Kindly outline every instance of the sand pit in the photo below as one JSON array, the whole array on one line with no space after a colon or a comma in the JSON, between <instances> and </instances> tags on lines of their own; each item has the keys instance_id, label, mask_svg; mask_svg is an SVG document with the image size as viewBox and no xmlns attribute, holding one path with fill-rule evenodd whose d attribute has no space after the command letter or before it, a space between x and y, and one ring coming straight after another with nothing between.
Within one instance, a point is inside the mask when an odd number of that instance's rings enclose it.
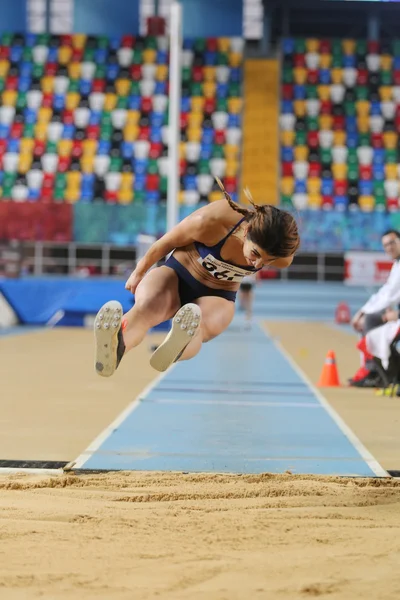
<instances>
[{"instance_id":1,"label":"sand pit","mask_svg":"<svg viewBox=\"0 0 400 600\"><path fill-rule=\"evenodd\" d=\"M352 600L369 598L398 600L400 593L400 577L398 570L400 543L400 482L393 480L353 480L285 475L242 476L141 473L114 473L98 475L66 475L53 478L21 474L0 477L0 596L8 600L36 598L107 599L191 599L223 600L263 598L298 599L317 597Z\"/></svg>"}]
</instances>

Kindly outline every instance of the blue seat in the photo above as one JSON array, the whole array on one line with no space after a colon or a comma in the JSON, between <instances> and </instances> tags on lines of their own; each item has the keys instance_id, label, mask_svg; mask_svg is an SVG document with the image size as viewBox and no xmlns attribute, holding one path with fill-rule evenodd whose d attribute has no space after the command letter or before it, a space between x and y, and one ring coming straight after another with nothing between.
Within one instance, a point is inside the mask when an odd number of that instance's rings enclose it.
<instances>
[{"instance_id":1,"label":"blue seat","mask_svg":"<svg viewBox=\"0 0 400 600\"><path fill-rule=\"evenodd\" d=\"M26 75L24 76L20 76L18 84L18 91L21 92L25 93L26 92L30 89L32 81L31 77Z\"/></svg>"},{"instance_id":2,"label":"blue seat","mask_svg":"<svg viewBox=\"0 0 400 600\"><path fill-rule=\"evenodd\" d=\"M13 138L9 140L7 148L7 152L15 153L19 153L20 143L20 139L17 139Z\"/></svg>"},{"instance_id":3,"label":"blue seat","mask_svg":"<svg viewBox=\"0 0 400 600\"><path fill-rule=\"evenodd\" d=\"M155 90L154 94L165 95L167 94L167 82L163 81L157 81L156 83Z\"/></svg>"},{"instance_id":4,"label":"blue seat","mask_svg":"<svg viewBox=\"0 0 400 600\"><path fill-rule=\"evenodd\" d=\"M293 114L294 110L293 109L293 102L290 100L282 100L281 103L281 113L284 114Z\"/></svg>"},{"instance_id":5,"label":"blue seat","mask_svg":"<svg viewBox=\"0 0 400 600\"><path fill-rule=\"evenodd\" d=\"M373 165L376 166L384 165L385 163L385 149L381 148L377 148L373 150Z\"/></svg>"},{"instance_id":6,"label":"blue seat","mask_svg":"<svg viewBox=\"0 0 400 600\"><path fill-rule=\"evenodd\" d=\"M161 127L151 127L150 134L150 141L154 143L158 143L162 141L162 138Z\"/></svg>"},{"instance_id":7,"label":"blue seat","mask_svg":"<svg viewBox=\"0 0 400 600\"><path fill-rule=\"evenodd\" d=\"M197 190L197 177L194 175L185 175L183 178L183 189L186 190Z\"/></svg>"},{"instance_id":8,"label":"blue seat","mask_svg":"<svg viewBox=\"0 0 400 600\"><path fill-rule=\"evenodd\" d=\"M99 140L97 153L100 155L108 155L110 151L111 147L111 142L107 140Z\"/></svg>"},{"instance_id":9,"label":"blue seat","mask_svg":"<svg viewBox=\"0 0 400 600\"><path fill-rule=\"evenodd\" d=\"M349 200L347 196L334 196L334 206L336 210L345 210L348 208Z\"/></svg>"},{"instance_id":10,"label":"blue seat","mask_svg":"<svg viewBox=\"0 0 400 600\"><path fill-rule=\"evenodd\" d=\"M358 141L359 137L358 132L351 131L353 132L349 132L347 136L347 145L348 147L353 149L358 147Z\"/></svg>"},{"instance_id":11,"label":"blue seat","mask_svg":"<svg viewBox=\"0 0 400 600\"><path fill-rule=\"evenodd\" d=\"M99 125L101 120L102 112L100 111L92 111L90 114L89 121L89 125Z\"/></svg>"},{"instance_id":12,"label":"blue seat","mask_svg":"<svg viewBox=\"0 0 400 600\"><path fill-rule=\"evenodd\" d=\"M64 94L55 94L53 100L53 105L56 110L62 110L65 108L65 104L66 98Z\"/></svg>"},{"instance_id":13,"label":"blue seat","mask_svg":"<svg viewBox=\"0 0 400 600\"><path fill-rule=\"evenodd\" d=\"M65 139L73 139L75 134L75 125L71 124L64 124L64 130L63 128L62 138Z\"/></svg>"},{"instance_id":14,"label":"blue seat","mask_svg":"<svg viewBox=\"0 0 400 600\"><path fill-rule=\"evenodd\" d=\"M307 193L307 184L305 180L297 180L295 181L294 192L298 194L303 194Z\"/></svg>"},{"instance_id":15,"label":"blue seat","mask_svg":"<svg viewBox=\"0 0 400 600\"><path fill-rule=\"evenodd\" d=\"M380 101L371 101L370 106L370 115L373 116L377 116L381 115L381 105Z\"/></svg>"},{"instance_id":16,"label":"blue seat","mask_svg":"<svg viewBox=\"0 0 400 600\"><path fill-rule=\"evenodd\" d=\"M343 67L346 68L352 68L356 67L356 57L353 55L344 55L343 58Z\"/></svg>"},{"instance_id":17,"label":"blue seat","mask_svg":"<svg viewBox=\"0 0 400 600\"><path fill-rule=\"evenodd\" d=\"M39 189L29 189L28 194L28 200L32 202L35 201L36 201L39 199L40 191Z\"/></svg>"},{"instance_id":18,"label":"blue seat","mask_svg":"<svg viewBox=\"0 0 400 600\"><path fill-rule=\"evenodd\" d=\"M145 190L146 182L146 175L138 174L137 173L135 178L134 185L134 190L137 191L143 191Z\"/></svg>"},{"instance_id":19,"label":"blue seat","mask_svg":"<svg viewBox=\"0 0 400 600\"><path fill-rule=\"evenodd\" d=\"M130 95L128 99L128 109L131 110L140 110L141 102L141 96L137 95Z\"/></svg>"},{"instance_id":20,"label":"blue seat","mask_svg":"<svg viewBox=\"0 0 400 600\"><path fill-rule=\"evenodd\" d=\"M293 147L283 146L281 148L281 162L293 162L294 160L294 151Z\"/></svg>"},{"instance_id":21,"label":"blue seat","mask_svg":"<svg viewBox=\"0 0 400 600\"><path fill-rule=\"evenodd\" d=\"M82 185L84 185L88 184L93 185L95 180L95 175L92 173L82 173Z\"/></svg>"},{"instance_id":22,"label":"blue seat","mask_svg":"<svg viewBox=\"0 0 400 600\"><path fill-rule=\"evenodd\" d=\"M400 56L394 56L392 66L393 70L400 70Z\"/></svg>"},{"instance_id":23,"label":"blue seat","mask_svg":"<svg viewBox=\"0 0 400 600\"><path fill-rule=\"evenodd\" d=\"M157 52L157 56L156 60L157 64L162 65L168 64L168 54L166 51L162 50L158 50Z\"/></svg>"},{"instance_id":24,"label":"blue seat","mask_svg":"<svg viewBox=\"0 0 400 600\"><path fill-rule=\"evenodd\" d=\"M147 173L148 163L148 159L136 159L135 162L134 167L134 171L136 176L143 176Z\"/></svg>"},{"instance_id":25,"label":"blue seat","mask_svg":"<svg viewBox=\"0 0 400 600\"><path fill-rule=\"evenodd\" d=\"M29 108L25 108L24 113L24 118L25 124L27 124L31 125L36 123L37 117L37 112L33 109Z\"/></svg>"},{"instance_id":26,"label":"blue seat","mask_svg":"<svg viewBox=\"0 0 400 600\"><path fill-rule=\"evenodd\" d=\"M228 97L229 85L226 83L217 83L216 92L217 99L218 98L226 98Z\"/></svg>"},{"instance_id":27,"label":"blue seat","mask_svg":"<svg viewBox=\"0 0 400 600\"><path fill-rule=\"evenodd\" d=\"M9 134L10 128L9 126L4 124L0 124L0 139L7 139Z\"/></svg>"},{"instance_id":28,"label":"blue seat","mask_svg":"<svg viewBox=\"0 0 400 600\"><path fill-rule=\"evenodd\" d=\"M324 85L329 85L331 82L331 73L330 69L320 69L319 73L320 83Z\"/></svg>"},{"instance_id":29,"label":"blue seat","mask_svg":"<svg viewBox=\"0 0 400 600\"><path fill-rule=\"evenodd\" d=\"M21 61L23 53L23 48L20 46L14 46L10 48L10 53L9 58L10 62L14 63L18 63Z\"/></svg>"},{"instance_id":30,"label":"blue seat","mask_svg":"<svg viewBox=\"0 0 400 600\"><path fill-rule=\"evenodd\" d=\"M329 196L333 194L334 187L334 183L332 178L328 178L326 179L322 179L321 184L321 194Z\"/></svg>"},{"instance_id":31,"label":"blue seat","mask_svg":"<svg viewBox=\"0 0 400 600\"><path fill-rule=\"evenodd\" d=\"M25 36L25 43L27 47L32 47L36 45L37 38L37 34L33 33L26 33Z\"/></svg>"},{"instance_id":32,"label":"blue seat","mask_svg":"<svg viewBox=\"0 0 400 600\"><path fill-rule=\"evenodd\" d=\"M240 115L236 114L229 113L227 127L230 128L239 128L241 125Z\"/></svg>"},{"instance_id":33,"label":"blue seat","mask_svg":"<svg viewBox=\"0 0 400 600\"><path fill-rule=\"evenodd\" d=\"M360 195L364 195L368 196L373 195L373 184L371 181L361 180L359 182L359 191Z\"/></svg>"},{"instance_id":34,"label":"blue seat","mask_svg":"<svg viewBox=\"0 0 400 600\"><path fill-rule=\"evenodd\" d=\"M186 96L181 98L181 112L186 113L190 112L191 110L191 97Z\"/></svg>"},{"instance_id":35,"label":"blue seat","mask_svg":"<svg viewBox=\"0 0 400 600\"><path fill-rule=\"evenodd\" d=\"M81 203L88 204L92 202L93 200L93 193L88 191L89 192L83 192L82 190L81 196L79 202Z\"/></svg>"},{"instance_id":36,"label":"blue seat","mask_svg":"<svg viewBox=\"0 0 400 600\"><path fill-rule=\"evenodd\" d=\"M117 50L120 48L121 42L120 37L118 36L110 36L109 41L109 47L113 50Z\"/></svg>"},{"instance_id":37,"label":"blue seat","mask_svg":"<svg viewBox=\"0 0 400 600\"><path fill-rule=\"evenodd\" d=\"M299 84L295 84L294 87L294 98L297 100L302 100L307 98L307 90L305 85Z\"/></svg>"},{"instance_id":38,"label":"blue seat","mask_svg":"<svg viewBox=\"0 0 400 600\"><path fill-rule=\"evenodd\" d=\"M107 50L103 48L99 48L95 50L94 56L94 60L96 64L101 65L105 64L107 59Z\"/></svg>"},{"instance_id":39,"label":"blue seat","mask_svg":"<svg viewBox=\"0 0 400 600\"><path fill-rule=\"evenodd\" d=\"M58 61L58 48L52 47L50 47L48 53L47 62L50 63L57 63Z\"/></svg>"},{"instance_id":40,"label":"blue seat","mask_svg":"<svg viewBox=\"0 0 400 600\"><path fill-rule=\"evenodd\" d=\"M203 129L202 134L202 144L208 145L212 145L214 141L214 139L215 133L213 129Z\"/></svg>"},{"instance_id":41,"label":"blue seat","mask_svg":"<svg viewBox=\"0 0 400 600\"><path fill-rule=\"evenodd\" d=\"M230 194L231 197L234 202L238 202L239 201L238 197L238 193L236 192L234 192Z\"/></svg>"},{"instance_id":42,"label":"blue seat","mask_svg":"<svg viewBox=\"0 0 400 600\"><path fill-rule=\"evenodd\" d=\"M92 89L92 84L90 80L85 80L81 79L79 85L79 91L81 95L89 95Z\"/></svg>"},{"instance_id":43,"label":"blue seat","mask_svg":"<svg viewBox=\"0 0 400 600\"><path fill-rule=\"evenodd\" d=\"M107 79L112 81L116 79L118 75L119 71L119 65L115 64L108 64L106 68L106 77Z\"/></svg>"},{"instance_id":44,"label":"blue seat","mask_svg":"<svg viewBox=\"0 0 400 600\"><path fill-rule=\"evenodd\" d=\"M4 171L0 171L0 185L2 185L4 177Z\"/></svg>"},{"instance_id":45,"label":"blue seat","mask_svg":"<svg viewBox=\"0 0 400 600\"><path fill-rule=\"evenodd\" d=\"M385 176L385 172L384 165L378 164L374 164L373 167L373 179L377 181L384 181L386 177Z\"/></svg>"},{"instance_id":46,"label":"blue seat","mask_svg":"<svg viewBox=\"0 0 400 600\"><path fill-rule=\"evenodd\" d=\"M217 53L212 51L206 51L204 54L204 60L205 66L215 66L217 63Z\"/></svg>"},{"instance_id":47,"label":"blue seat","mask_svg":"<svg viewBox=\"0 0 400 600\"><path fill-rule=\"evenodd\" d=\"M200 158L203 159L208 160L210 159L212 154L213 146L211 143L202 143L201 145Z\"/></svg>"},{"instance_id":48,"label":"blue seat","mask_svg":"<svg viewBox=\"0 0 400 600\"><path fill-rule=\"evenodd\" d=\"M132 142L128 142L124 141L121 144L121 153L123 158L127 159L131 159L133 156L133 151L134 147Z\"/></svg>"},{"instance_id":49,"label":"blue seat","mask_svg":"<svg viewBox=\"0 0 400 600\"><path fill-rule=\"evenodd\" d=\"M293 54L295 47L295 42L293 38L284 38L282 46L283 52L285 55L289 55Z\"/></svg>"},{"instance_id":50,"label":"blue seat","mask_svg":"<svg viewBox=\"0 0 400 600\"><path fill-rule=\"evenodd\" d=\"M161 128L163 125L164 118L164 114L162 113L153 112L150 116L150 126L154 128Z\"/></svg>"},{"instance_id":51,"label":"blue seat","mask_svg":"<svg viewBox=\"0 0 400 600\"><path fill-rule=\"evenodd\" d=\"M242 68L238 67L232 67L230 71L230 75L229 80L234 83L240 83L242 80Z\"/></svg>"},{"instance_id":52,"label":"blue seat","mask_svg":"<svg viewBox=\"0 0 400 600\"><path fill-rule=\"evenodd\" d=\"M185 50L189 50L193 49L194 44L194 40L191 38L184 38L183 43L183 49Z\"/></svg>"},{"instance_id":53,"label":"blue seat","mask_svg":"<svg viewBox=\"0 0 400 600\"><path fill-rule=\"evenodd\" d=\"M33 69L33 63L30 61L23 61L20 65L20 69L19 74L20 72L20 77L30 77L32 73Z\"/></svg>"},{"instance_id":54,"label":"blue seat","mask_svg":"<svg viewBox=\"0 0 400 600\"><path fill-rule=\"evenodd\" d=\"M158 191L146 191L146 195L145 199L146 203L153 204L155 204L159 202L160 200L160 192Z\"/></svg>"},{"instance_id":55,"label":"blue seat","mask_svg":"<svg viewBox=\"0 0 400 600\"><path fill-rule=\"evenodd\" d=\"M358 131L357 118L354 116L347 116L345 121L345 127L347 134L351 133L355 133Z\"/></svg>"}]
</instances>

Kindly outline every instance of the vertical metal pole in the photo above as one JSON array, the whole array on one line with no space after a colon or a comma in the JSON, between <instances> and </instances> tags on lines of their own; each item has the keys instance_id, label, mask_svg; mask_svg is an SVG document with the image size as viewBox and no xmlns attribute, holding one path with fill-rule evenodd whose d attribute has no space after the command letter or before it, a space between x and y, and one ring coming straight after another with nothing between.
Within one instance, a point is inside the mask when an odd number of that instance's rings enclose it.
<instances>
[{"instance_id":1,"label":"vertical metal pole","mask_svg":"<svg viewBox=\"0 0 400 600\"><path fill-rule=\"evenodd\" d=\"M51 0L46 0L45 5L45 32L47 33L51 33L51 15L50 17L51 11Z\"/></svg>"},{"instance_id":2,"label":"vertical metal pole","mask_svg":"<svg viewBox=\"0 0 400 600\"><path fill-rule=\"evenodd\" d=\"M170 18L170 54L169 75L170 83L169 106L169 128L170 132L169 147L169 169L168 184L167 207L167 231L171 230L177 223L179 219L178 194L179 194L179 155L180 133L180 115L181 93L181 59L182 37L182 8L179 2L173 2L171 5Z\"/></svg>"}]
</instances>

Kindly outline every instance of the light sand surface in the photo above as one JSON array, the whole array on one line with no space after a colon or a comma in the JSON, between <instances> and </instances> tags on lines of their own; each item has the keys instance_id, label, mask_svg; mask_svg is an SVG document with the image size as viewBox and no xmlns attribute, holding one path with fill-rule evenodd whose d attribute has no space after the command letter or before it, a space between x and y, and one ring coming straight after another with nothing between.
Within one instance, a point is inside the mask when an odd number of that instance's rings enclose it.
<instances>
[{"instance_id":1,"label":"light sand surface","mask_svg":"<svg viewBox=\"0 0 400 600\"><path fill-rule=\"evenodd\" d=\"M141 473L116 473L97 475L64 475L54 479L28 475L0 476L0 597L9 600L44 599L128 599L209 600L278 599L296 600L318 597L334 600L398 600L400 593L399 555L400 549L400 482L392 479L361 480L283 475L242 476Z\"/></svg>"},{"instance_id":2,"label":"light sand surface","mask_svg":"<svg viewBox=\"0 0 400 600\"><path fill-rule=\"evenodd\" d=\"M378 397L372 389L349 388L346 380L353 375L360 365L360 355L356 347L357 337L347 332L322 323L280 322L266 322L266 329L282 346L314 385L318 383L327 352L332 349L335 353L341 384L341 388L319 388L321 393L383 467L388 470L400 470L400 398Z\"/></svg>"}]
</instances>

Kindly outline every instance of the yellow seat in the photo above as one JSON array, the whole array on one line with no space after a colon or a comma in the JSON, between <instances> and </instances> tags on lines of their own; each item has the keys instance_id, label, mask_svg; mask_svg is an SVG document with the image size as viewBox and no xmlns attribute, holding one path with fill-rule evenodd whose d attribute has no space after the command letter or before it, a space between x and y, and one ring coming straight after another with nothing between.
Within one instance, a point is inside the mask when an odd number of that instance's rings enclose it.
<instances>
[{"instance_id":1,"label":"yellow seat","mask_svg":"<svg viewBox=\"0 0 400 600\"><path fill-rule=\"evenodd\" d=\"M33 158L32 154L30 153L21 153L19 157L18 170L18 172L22 174L26 174L29 170L31 166Z\"/></svg>"},{"instance_id":2,"label":"yellow seat","mask_svg":"<svg viewBox=\"0 0 400 600\"><path fill-rule=\"evenodd\" d=\"M51 108L49 107L43 107L43 106L39 108L37 115L37 122L39 123L43 123L48 124L52 117L53 112Z\"/></svg>"},{"instance_id":3,"label":"yellow seat","mask_svg":"<svg viewBox=\"0 0 400 600\"><path fill-rule=\"evenodd\" d=\"M113 93L107 93L106 95L105 93L104 107L104 111L112 111L116 107L117 101L117 95Z\"/></svg>"},{"instance_id":4,"label":"yellow seat","mask_svg":"<svg viewBox=\"0 0 400 600\"><path fill-rule=\"evenodd\" d=\"M239 68L242 63L243 58L241 53L234 52L230 52L228 58L229 62L229 66L233 68Z\"/></svg>"},{"instance_id":5,"label":"yellow seat","mask_svg":"<svg viewBox=\"0 0 400 600\"><path fill-rule=\"evenodd\" d=\"M126 125L123 131L123 136L125 141L129 142L133 142L137 139L139 132L139 127L136 125L128 124L130 125Z\"/></svg>"},{"instance_id":6,"label":"yellow seat","mask_svg":"<svg viewBox=\"0 0 400 600\"><path fill-rule=\"evenodd\" d=\"M294 79L295 83L300 85L304 85L306 83L307 75L307 71L308 70L303 67L295 67L293 71Z\"/></svg>"},{"instance_id":7,"label":"yellow seat","mask_svg":"<svg viewBox=\"0 0 400 600\"><path fill-rule=\"evenodd\" d=\"M192 128L201 127L204 119L204 117L203 113L197 112L190 112L188 116L188 126Z\"/></svg>"},{"instance_id":8,"label":"yellow seat","mask_svg":"<svg viewBox=\"0 0 400 600\"><path fill-rule=\"evenodd\" d=\"M295 131L289 131L281 130L280 134L281 142L282 146L292 147L294 143L295 137Z\"/></svg>"},{"instance_id":9,"label":"yellow seat","mask_svg":"<svg viewBox=\"0 0 400 600\"><path fill-rule=\"evenodd\" d=\"M85 155L81 157L80 163L81 171L84 173L89 174L93 173L94 169L94 156L92 155Z\"/></svg>"},{"instance_id":10,"label":"yellow seat","mask_svg":"<svg viewBox=\"0 0 400 600\"><path fill-rule=\"evenodd\" d=\"M355 103L357 115L361 117L362 116L368 116L370 111L370 102L367 100L360 100Z\"/></svg>"},{"instance_id":11,"label":"yellow seat","mask_svg":"<svg viewBox=\"0 0 400 600\"><path fill-rule=\"evenodd\" d=\"M230 38L226 37L220 37L218 38L217 39L217 43L218 51L224 53L228 52L230 48Z\"/></svg>"},{"instance_id":12,"label":"yellow seat","mask_svg":"<svg viewBox=\"0 0 400 600\"><path fill-rule=\"evenodd\" d=\"M379 92L381 100L382 101L390 101L392 98L392 87L390 86L382 86L379 88Z\"/></svg>"},{"instance_id":13,"label":"yellow seat","mask_svg":"<svg viewBox=\"0 0 400 600\"><path fill-rule=\"evenodd\" d=\"M392 68L392 64L393 58L391 55L385 54L383 55L381 55L381 64L380 66L382 70L386 71L390 71Z\"/></svg>"},{"instance_id":14,"label":"yellow seat","mask_svg":"<svg viewBox=\"0 0 400 600\"><path fill-rule=\"evenodd\" d=\"M294 190L294 178L292 177L283 177L281 180L280 190L283 195L292 195Z\"/></svg>"},{"instance_id":15,"label":"yellow seat","mask_svg":"<svg viewBox=\"0 0 400 600\"><path fill-rule=\"evenodd\" d=\"M182 141L179 144L179 157L181 160L186 158L186 142Z\"/></svg>"},{"instance_id":16,"label":"yellow seat","mask_svg":"<svg viewBox=\"0 0 400 600\"><path fill-rule=\"evenodd\" d=\"M62 46L59 48L58 55L58 61L61 65L65 65L69 63L72 55L72 48L69 46Z\"/></svg>"},{"instance_id":17,"label":"yellow seat","mask_svg":"<svg viewBox=\"0 0 400 600\"><path fill-rule=\"evenodd\" d=\"M342 47L344 54L349 55L354 55L355 53L355 40L353 39L344 39L342 42Z\"/></svg>"},{"instance_id":18,"label":"yellow seat","mask_svg":"<svg viewBox=\"0 0 400 600\"><path fill-rule=\"evenodd\" d=\"M157 65L156 72L156 80L159 81L166 81L168 77L168 66L166 65Z\"/></svg>"},{"instance_id":19,"label":"yellow seat","mask_svg":"<svg viewBox=\"0 0 400 600\"><path fill-rule=\"evenodd\" d=\"M137 125L140 119L141 115L140 111L136 110L128 110L127 113L127 118L126 125Z\"/></svg>"},{"instance_id":20,"label":"yellow seat","mask_svg":"<svg viewBox=\"0 0 400 600\"><path fill-rule=\"evenodd\" d=\"M326 101L330 99L330 86L328 85L319 85L317 89L318 93L318 95L321 101Z\"/></svg>"},{"instance_id":21,"label":"yellow seat","mask_svg":"<svg viewBox=\"0 0 400 600\"><path fill-rule=\"evenodd\" d=\"M325 69L329 69L331 65L332 59L332 55L330 54L322 54L320 57L320 68Z\"/></svg>"},{"instance_id":22,"label":"yellow seat","mask_svg":"<svg viewBox=\"0 0 400 600\"><path fill-rule=\"evenodd\" d=\"M84 139L82 145L82 150L83 156L95 156L97 152L98 143L97 140L91 139Z\"/></svg>"},{"instance_id":23,"label":"yellow seat","mask_svg":"<svg viewBox=\"0 0 400 600\"><path fill-rule=\"evenodd\" d=\"M324 114L319 116L319 122L320 130L330 130L332 129L333 119L332 115Z\"/></svg>"},{"instance_id":24,"label":"yellow seat","mask_svg":"<svg viewBox=\"0 0 400 600\"><path fill-rule=\"evenodd\" d=\"M2 94L2 101L3 105L8 106L15 106L17 98L17 91L13 90L5 90Z\"/></svg>"},{"instance_id":25,"label":"yellow seat","mask_svg":"<svg viewBox=\"0 0 400 600\"><path fill-rule=\"evenodd\" d=\"M123 205L130 204L133 200L133 189L120 189L118 193L118 200L120 204L125 204Z\"/></svg>"},{"instance_id":26,"label":"yellow seat","mask_svg":"<svg viewBox=\"0 0 400 600\"><path fill-rule=\"evenodd\" d=\"M125 173L125 172L121 174L121 177L120 190L131 190L133 186L134 180L133 173Z\"/></svg>"},{"instance_id":27,"label":"yellow seat","mask_svg":"<svg viewBox=\"0 0 400 600\"><path fill-rule=\"evenodd\" d=\"M69 188L67 187L65 191L64 200L66 202L71 204L75 203L80 200L81 193L79 188Z\"/></svg>"},{"instance_id":28,"label":"yellow seat","mask_svg":"<svg viewBox=\"0 0 400 600\"><path fill-rule=\"evenodd\" d=\"M234 177L238 174L239 170L239 163L237 160L227 159L226 166L226 174L225 172L226 177Z\"/></svg>"},{"instance_id":29,"label":"yellow seat","mask_svg":"<svg viewBox=\"0 0 400 600\"><path fill-rule=\"evenodd\" d=\"M319 45L320 43L318 39L311 38L307 38L309 39L306 39L306 46L307 52L318 52L319 50Z\"/></svg>"},{"instance_id":30,"label":"yellow seat","mask_svg":"<svg viewBox=\"0 0 400 600\"><path fill-rule=\"evenodd\" d=\"M224 147L224 154L226 159L233 160L237 160L239 156L240 149L239 146L232 144L225 144Z\"/></svg>"},{"instance_id":31,"label":"yellow seat","mask_svg":"<svg viewBox=\"0 0 400 600\"><path fill-rule=\"evenodd\" d=\"M347 164L339 164L337 163L332 165L332 171L335 180L345 180L347 177L347 171L348 169Z\"/></svg>"},{"instance_id":32,"label":"yellow seat","mask_svg":"<svg viewBox=\"0 0 400 600\"><path fill-rule=\"evenodd\" d=\"M199 127L188 127L187 132L188 141L191 142L199 142L201 141L202 133L202 129Z\"/></svg>"},{"instance_id":33,"label":"yellow seat","mask_svg":"<svg viewBox=\"0 0 400 600\"><path fill-rule=\"evenodd\" d=\"M308 192L310 195L315 194L319 194L321 189L321 179L318 177L309 177L307 180L307 188Z\"/></svg>"},{"instance_id":34,"label":"yellow seat","mask_svg":"<svg viewBox=\"0 0 400 600\"><path fill-rule=\"evenodd\" d=\"M85 47L87 38L86 34L81 33L77 33L72 35L72 46L77 49L81 50Z\"/></svg>"},{"instance_id":35,"label":"yellow seat","mask_svg":"<svg viewBox=\"0 0 400 600\"><path fill-rule=\"evenodd\" d=\"M131 86L131 82L127 79L117 79L115 83L115 87L117 95L120 96L125 96L129 95Z\"/></svg>"},{"instance_id":36,"label":"yellow seat","mask_svg":"<svg viewBox=\"0 0 400 600\"><path fill-rule=\"evenodd\" d=\"M333 68L331 71L331 79L333 84L341 84L343 80L343 69L339 68Z\"/></svg>"},{"instance_id":37,"label":"yellow seat","mask_svg":"<svg viewBox=\"0 0 400 600\"><path fill-rule=\"evenodd\" d=\"M208 198L209 202L214 202L220 200L221 200L222 196L221 195L221 191L218 191L216 190L209 193Z\"/></svg>"},{"instance_id":38,"label":"yellow seat","mask_svg":"<svg viewBox=\"0 0 400 600\"><path fill-rule=\"evenodd\" d=\"M216 77L216 71L215 67L211 66L208 66L204 67L204 81L211 81L211 82L215 81Z\"/></svg>"},{"instance_id":39,"label":"yellow seat","mask_svg":"<svg viewBox=\"0 0 400 600\"><path fill-rule=\"evenodd\" d=\"M47 139L47 134L48 124L45 122L37 122L35 126L35 138L42 141Z\"/></svg>"},{"instance_id":40,"label":"yellow seat","mask_svg":"<svg viewBox=\"0 0 400 600\"><path fill-rule=\"evenodd\" d=\"M43 92L44 93L52 93L54 88L54 77L52 76L44 76L41 80L41 88Z\"/></svg>"},{"instance_id":41,"label":"yellow seat","mask_svg":"<svg viewBox=\"0 0 400 600\"><path fill-rule=\"evenodd\" d=\"M66 177L67 187L70 188L75 188L80 187L81 183L81 172L79 171L70 171L66 173Z\"/></svg>"},{"instance_id":42,"label":"yellow seat","mask_svg":"<svg viewBox=\"0 0 400 600\"><path fill-rule=\"evenodd\" d=\"M306 101L304 100L295 100L294 103L294 114L298 117L304 117L306 114Z\"/></svg>"},{"instance_id":43,"label":"yellow seat","mask_svg":"<svg viewBox=\"0 0 400 600\"><path fill-rule=\"evenodd\" d=\"M232 114L240 114L242 110L243 103L243 99L242 98L232 97L233 98L228 98L228 103L227 101L228 107L228 112Z\"/></svg>"},{"instance_id":44,"label":"yellow seat","mask_svg":"<svg viewBox=\"0 0 400 600\"><path fill-rule=\"evenodd\" d=\"M9 60L3 59L1 60L0 61L0 77L6 77L8 73L10 66Z\"/></svg>"},{"instance_id":45,"label":"yellow seat","mask_svg":"<svg viewBox=\"0 0 400 600\"><path fill-rule=\"evenodd\" d=\"M191 99L191 108L192 112L203 112L205 102L205 98L202 96L193 96Z\"/></svg>"},{"instance_id":46,"label":"yellow seat","mask_svg":"<svg viewBox=\"0 0 400 600\"><path fill-rule=\"evenodd\" d=\"M211 98L215 97L216 91L216 84L217 83L208 81L203 83L203 93L206 98Z\"/></svg>"},{"instance_id":47,"label":"yellow seat","mask_svg":"<svg viewBox=\"0 0 400 600\"><path fill-rule=\"evenodd\" d=\"M143 62L146 64L152 64L156 62L156 58L157 52L153 49L148 48L143 51Z\"/></svg>"},{"instance_id":48,"label":"yellow seat","mask_svg":"<svg viewBox=\"0 0 400 600\"><path fill-rule=\"evenodd\" d=\"M294 146L294 151L295 161L308 161L309 149L307 146L296 146L295 148Z\"/></svg>"},{"instance_id":49,"label":"yellow seat","mask_svg":"<svg viewBox=\"0 0 400 600\"><path fill-rule=\"evenodd\" d=\"M81 70L81 63L79 62L69 62L67 67L68 71L68 76L69 74L70 79L78 79L80 78Z\"/></svg>"},{"instance_id":50,"label":"yellow seat","mask_svg":"<svg viewBox=\"0 0 400 600\"><path fill-rule=\"evenodd\" d=\"M78 106L80 99L80 94L77 92L68 92L66 95L66 109L69 110L75 110Z\"/></svg>"},{"instance_id":51,"label":"yellow seat","mask_svg":"<svg viewBox=\"0 0 400 600\"><path fill-rule=\"evenodd\" d=\"M369 116L367 115L359 115L357 119L357 126L360 134L361 133L368 133L369 131Z\"/></svg>"},{"instance_id":52,"label":"yellow seat","mask_svg":"<svg viewBox=\"0 0 400 600\"><path fill-rule=\"evenodd\" d=\"M59 156L69 156L71 152L72 148L72 140L66 139L60 139L58 143L58 152Z\"/></svg>"},{"instance_id":53,"label":"yellow seat","mask_svg":"<svg viewBox=\"0 0 400 600\"><path fill-rule=\"evenodd\" d=\"M316 193L314 194L309 194L308 201L308 207L311 209L320 209L322 205L322 197L320 194Z\"/></svg>"},{"instance_id":54,"label":"yellow seat","mask_svg":"<svg viewBox=\"0 0 400 600\"><path fill-rule=\"evenodd\" d=\"M383 133L383 137L384 145L386 149L394 149L397 147L398 137L397 133L396 133L392 131L388 131Z\"/></svg>"},{"instance_id":55,"label":"yellow seat","mask_svg":"<svg viewBox=\"0 0 400 600\"><path fill-rule=\"evenodd\" d=\"M182 190L181 189L178 193L178 202L179 204L183 204L184 202L184 191Z\"/></svg>"},{"instance_id":56,"label":"yellow seat","mask_svg":"<svg viewBox=\"0 0 400 600\"><path fill-rule=\"evenodd\" d=\"M386 164L385 167L385 171L386 179L389 180L396 180L397 178L397 171L398 167L397 164Z\"/></svg>"},{"instance_id":57,"label":"yellow seat","mask_svg":"<svg viewBox=\"0 0 400 600\"><path fill-rule=\"evenodd\" d=\"M333 141L333 145L336 146L345 146L346 144L347 136L345 131L341 130L338 130L334 131Z\"/></svg>"},{"instance_id":58,"label":"yellow seat","mask_svg":"<svg viewBox=\"0 0 400 600\"><path fill-rule=\"evenodd\" d=\"M375 198L372 196L366 196L360 195L359 198L358 203L361 209L365 211L371 211L374 209L375 205Z\"/></svg>"},{"instance_id":59,"label":"yellow seat","mask_svg":"<svg viewBox=\"0 0 400 600\"><path fill-rule=\"evenodd\" d=\"M20 150L21 154L28 154L33 152L34 144L34 139L32 138L22 138L20 141Z\"/></svg>"}]
</instances>

